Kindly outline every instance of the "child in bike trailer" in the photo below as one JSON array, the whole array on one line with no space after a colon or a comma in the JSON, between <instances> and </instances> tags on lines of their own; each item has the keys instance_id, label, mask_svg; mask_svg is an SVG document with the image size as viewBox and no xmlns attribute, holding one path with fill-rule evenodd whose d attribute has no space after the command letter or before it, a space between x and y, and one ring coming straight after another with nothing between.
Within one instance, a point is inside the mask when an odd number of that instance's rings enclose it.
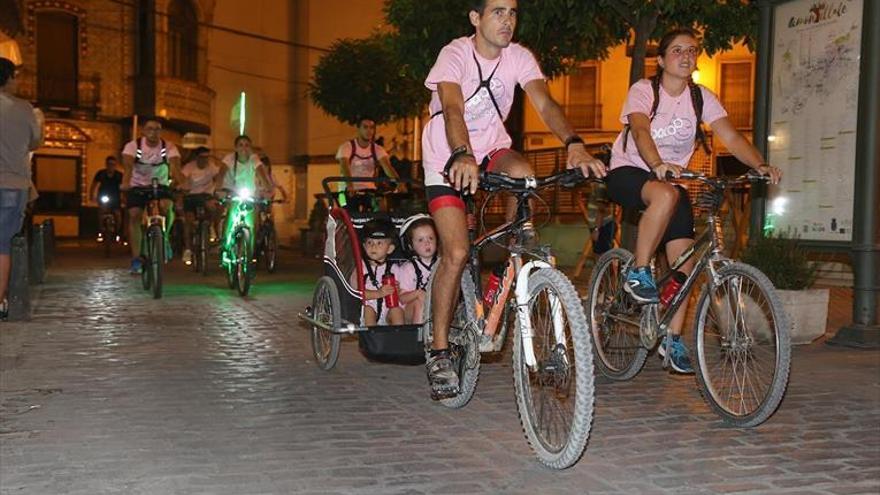
<instances>
[{"instance_id":1,"label":"child in bike trailer","mask_svg":"<svg viewBox=\"0 0 880 495\"><path fill-rule=\"evenodd\" d=\"M405 321L411 324L420 324L424 322L423 311L426 299L427 290L431 281L432 271L437 260L437 237L433 221L429 215L419 214L408 218L400 228L401 233L400 238L405 253L409 260L402 263L399 274L399 280L401 289L400 300L404 307Z\"/></svg>"},{"instance_id":2,"label":"child in bike trailer","mask_svg":"<svg viewBox=\"0 0 880 495\"><path fill-rule=\"evenodd\" d=\"M388 297L400 292L399 283L390 284L385 282L385 277L392 274L397 281L401 278L400 265L387 258L395 249L394 239L398 231L390 221L377 219L367 222L363 228L363 254L362 267L364 279L363 310L363 317L362 322L365 326L386 325L402 325L404 321L404 309L399 305L389 308ZM357 286L357 270L352 273L352 285Z\"/></svg>"},{"instance_id":3,"label":"child in bike trailer","mask_svg":"<svg viewBox=\"0 0 880 495\"><path fill-rule=\"evenodd\" d=\"M761 174L770 175L774 183L778 182L782 172L766 163L758 150L735 129L715 94L691 80L700 50L698 35L691 29L676 29L665 34L658 45L657 74L650 79L640 80L630 88L620 116L624 128L613 145L609 172L606 181L610 199L626 209L645 210L639 222L634 265L629 272L624 288L636 302L656 304L660 298L649 264L652 256L662 241L670 265L694 243L694 221L691 204L686 189L667 183L667 173L677 178L688 165L698 143L709 153L702 125L705 121L735 157ZM679 338L689 304L685 300L671 321L671 362L674 370L683 373L693 373L687 349ZM693 270L693 260L680 267L685 274ZM667 344L664 339L659 348L659 355L664 358Z\"/></svg>"}]
</instances>

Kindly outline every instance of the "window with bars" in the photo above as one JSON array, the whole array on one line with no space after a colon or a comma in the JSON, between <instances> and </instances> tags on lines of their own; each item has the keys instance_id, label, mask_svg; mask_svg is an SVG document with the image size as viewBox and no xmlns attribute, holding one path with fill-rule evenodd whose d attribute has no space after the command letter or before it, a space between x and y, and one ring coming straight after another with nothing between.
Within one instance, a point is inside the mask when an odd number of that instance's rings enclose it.
<instances>
[{"instance_id":1,"label":"window with bars","mask_svg":"<svg viewBox=\"0 0 880 495\"><path fill-rule=\"evenodd\" d=\"M753 65L752 61L722 61L720 74L721 78L719 96L722 104L728 113L729 120L737 129L750 129L752 125L752 110L753 102L752 97Z\"/></svg>"},{"instance_id":2,"label":"window with bars","mask_svg":"<svg viewBox=\"0 0 880 495\"><path fill-rule=\"evenodd\" d=\"M37 79L37 93L39 104L74 107L78 105L78 45L78 18L74 15L65 12L52 10L39 12L36 17Z\"/></svg>"},{"instance_id":3,"label":"window with bars","mask_svg":"<svg viewBox=\"0 0 880 495\"><path fill-rule=\"evenodd\" d=\"M602 120L601 113L601 106L599 102L598 79L599 81L598 66L594 64L589 64L580 67L568 76L568 96L565 111L570 122L576 129L600 129Z\"/></svg>"},{"instance_id":4,"label":"window with bars","mask_svg":"<svg viewBox=\"0 0 880 495\"><path fill-rule=\"evenodd\" d=\"M169 5L168 16L168 59L169 75L175 78L190 81L197 81L198 40L198 21L195 9L190 0L172 0Z\"/></svg>"}]
</instances>

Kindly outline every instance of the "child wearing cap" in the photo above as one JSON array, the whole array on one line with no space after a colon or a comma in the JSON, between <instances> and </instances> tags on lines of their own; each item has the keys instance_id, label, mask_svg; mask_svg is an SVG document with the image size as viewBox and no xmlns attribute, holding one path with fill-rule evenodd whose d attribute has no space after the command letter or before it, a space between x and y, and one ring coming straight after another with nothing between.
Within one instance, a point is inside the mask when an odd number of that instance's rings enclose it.
<instances>
[{"instance_id":1,"label":"child wearing cap","mask_svg":"<svg viewBox=\"0 0 880 495\"><path fill-rule=\"evenodd\" d=\"M365 326L384 325L402 325L404 321L404 311L402 307L388 308L383 299L399 290L398 285L384 284L383 279L386 274L395 275L395 280L399 278L400 267L387 258L395 250L394 238L396 234L396 229L390 221L374 220L364 225L363 246L364 258L363 262L364 282L364 303L363 322Z\"/></svg>"},{"instance_id":2,"label":"child wearing cap","mask_svg":"<svg viewBox=\"0 0 880 495\"><path fill-rule=\"evenodd\" d=\"M424 322L423 311L434 265L437 260L437 236L432 219L427 215L417 215L406 220L401 229L401 238L404 248L410 256L410 260L401 265L399 278L401 290L400 300L404 307L405 319L408 324L419 324Z\"/></svg>"}]
</instances>

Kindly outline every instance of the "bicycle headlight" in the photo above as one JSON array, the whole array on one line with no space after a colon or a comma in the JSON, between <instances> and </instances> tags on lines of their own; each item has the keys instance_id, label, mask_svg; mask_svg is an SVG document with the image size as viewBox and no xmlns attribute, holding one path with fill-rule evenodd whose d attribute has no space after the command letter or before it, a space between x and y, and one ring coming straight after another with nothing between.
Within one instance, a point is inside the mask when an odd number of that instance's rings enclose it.
<instances>
[{"instance_id":1,"label":"bicycle headlight","mask_svg":"<svg viewBox=\"0 0 880 495\"><path fill-rule=\"evenodd\" d=\"M244 201L251 200L253 196L251 191L247 188L239 188L236 193L236 197L240 200Z\"/></svg>"},{"instance_id":2,"label":"bicycle headlight","mask_svg":"<svg viewBox=\"0 0 880 495\"><path fill-rule=\"evenodd\" d=\"M101 196L100 200L102 204L104 204L109 203L110 199L109 196L103 195L105 196Z\"/></svg>"}]
</instances>

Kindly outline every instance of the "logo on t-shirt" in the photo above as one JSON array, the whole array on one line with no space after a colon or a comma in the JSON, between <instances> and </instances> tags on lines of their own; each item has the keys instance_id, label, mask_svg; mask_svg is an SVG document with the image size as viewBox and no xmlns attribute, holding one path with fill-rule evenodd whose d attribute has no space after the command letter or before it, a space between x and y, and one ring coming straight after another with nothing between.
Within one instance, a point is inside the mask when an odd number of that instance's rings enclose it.
<instances>
[{"instance_id":1,"label":"logo on t-shirt","mask_svg":"<svg viewBox=\"0 0 880 495\"><path fill-rule=\"evenodd\" d=\"M482 86L479 91L471 98L465 102L465 120L467 124L472 124L483 121L481 126L476 127L476 130L483 130L488 128L498 113L486 88ZM503 101L507 94L506 89L502 81L497 78L493 78L490 82L490 88L493 96L500 107L504 107ZM469 131L475 128L469 125Z\"/></svg>"},{"instance_id":2,"label":"logo on t-shirt","mask_svg":"<svg viewBox=\"0 0 880 495\"><path fill-rule=\"evenodd\" d=\"M667 126L652 127L651 132L652 137L657 146L673 150L675 154L682 154L690 152L693 148L693 144L695 135L695 128L693 123L689 120L678 117L674 117ZM658 119L655 121L662 121L666 119Z\"/></svg>"}]
</instances>

